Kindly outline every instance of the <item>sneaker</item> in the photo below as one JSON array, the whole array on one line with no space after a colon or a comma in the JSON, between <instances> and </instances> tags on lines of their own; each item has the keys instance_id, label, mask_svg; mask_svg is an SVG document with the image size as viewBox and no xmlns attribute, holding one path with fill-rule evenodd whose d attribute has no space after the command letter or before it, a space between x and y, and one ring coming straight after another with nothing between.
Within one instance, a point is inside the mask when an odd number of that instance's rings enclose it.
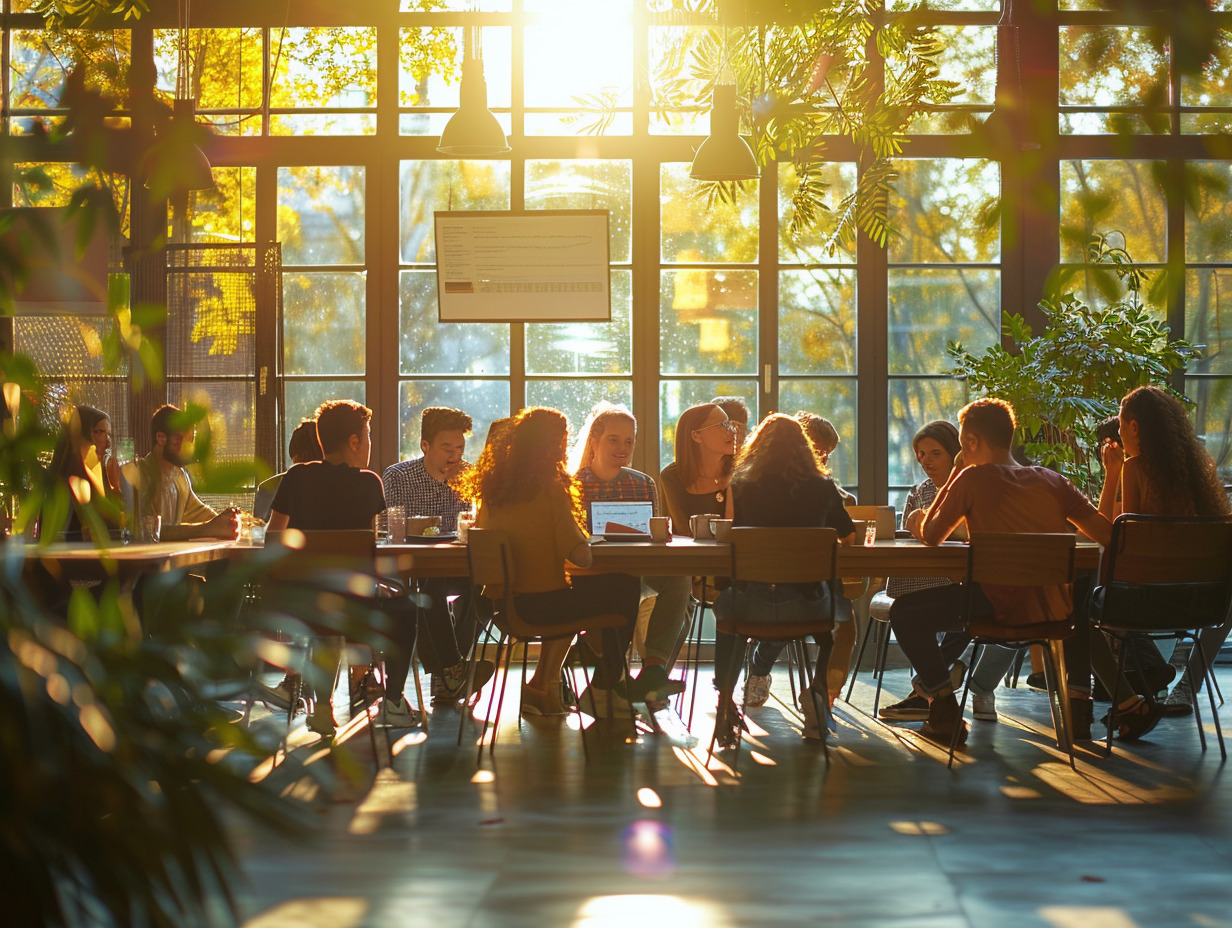
<instances>
[{"instance_id":1,"label":"sneaker","mask_svg":"<svg viewBox=\"0 0 1232 928\"><path fill-rule=\"evenodd\" d=\"M468 700L482 689L493 676L495 667L492 661L479 660L475 663L473 680L469 692L465 692L468 669L468 661L461 661L447 668L441 673L432 675L431 689L433 705L449 705L464 699Z\"/></svg>"},{"instance_id":2,"label":"sneaker","mask_svg":"<svg viewBox=\"0 0 1232 928\"><path fill-rule=\"evenodd\" d=\"M384 695L384 685L378 680L375 669L370 666L360 674L351 674L348 679L350 708L353 716L364 711Z\"/></svg>"},{"instance_id":3,"label":"sneaker","mask_svg":"<svg viewBox=\"0 0 1232 928\"><path fill-rule=\"evenodd\" d=\"M1182 676L1180 681L1177 685L1162 702L1163 717L1171 718L1189 716L1193 710L1194 695L1186 676Z\"/></svg>"},{"instance_id":4,"label":"sneaker","mask_svg":"<svg viewBox=\"0 0 1232 928\"><path fill-rule=\"evenodd\" d=\"M898 721L922 721L928 719L929 703L925 697L917 693L913 693L905 699L890 705L882 706L878 713L879 718Z\"/></svg>"},{"instance_id":5,"label":"sneaker","mask_svg":"<svg viewBox=\"0 0 1232 928\"><path fill-rule=\"evenodd\" d=\"M994 722L998 720L998 714L996 710L996 700L995 691L986 693L972 693L973 699L972 715L974 719Z\"/></svg>"},{"instance_id":6,"label":"sneaker","mask_svg":"<svg viewBox=\"0 0 1232 928\"><path fill-rule=\"evenodd\" d=\"M403 728L414 727L420 723L420 714L409 705L405 698L397 698L386 696L382 701L378 717L378 724L393 728Z\"/></svg>"},{"instance_id":7,"label":"sneaker","mask_svg":"<svg viewBox=\"0 0 1232 928\"><path fill-rule=\"evenodd\" d=\"M935 697L930 704L928 718L919 733L924 737L948 748L952 742L957 748L967 741L968 727L961 717L957 700L952 692L943 696Z\"/></svg>"},{"instance_id":8,"label":"sneaker","mask_svg":"<svg viewBox=\"0 0 1232 928\"><path fill-rule=\"evenodd\" d=\"M772 675L763 675L750 674L746 683L744 703L745 708L755 708L764 706L768 700L772 681Z\"/></svg>"},{"instance_id":9,"label":"sneaker","mask_svg":"<svg viewBox=\"0 0 1232 928\"><path fill-rule=\"evenodd\" d=\"M609 717L620 719L629 719L637 714L626 696L623 682L611 689L604 689L589 685L581 695L579 704L582 710L597 719L605 719Z\"/></svg>"},{"instance_id":10,"label":"sneaker","mask_svg":"<svg viewBox=\"0 0 1232 928\"><path fill-rule=\"evenodd\" d=\"M634 702L665 702L668 697L681 693L686 688L685 681L670 678L664 665L651 664L644 666L637 678L627 682L627 690L629 699Z\"/></svg>"}]
</instances>

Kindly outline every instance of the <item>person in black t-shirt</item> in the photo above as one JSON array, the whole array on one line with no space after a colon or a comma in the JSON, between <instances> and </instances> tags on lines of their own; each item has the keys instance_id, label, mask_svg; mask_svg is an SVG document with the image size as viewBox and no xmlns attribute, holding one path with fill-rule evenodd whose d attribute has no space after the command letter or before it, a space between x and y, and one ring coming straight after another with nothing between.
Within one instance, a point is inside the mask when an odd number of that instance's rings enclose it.
<instances>
[{"instance_id":1,"label":"person in black t-shirt","mask_svg":"<svg viewBox=\"0 0 1232 928\"><path fill-rule=\"evenodd\" d=\"M297 464L287 471L274 497L268 527L275 531L292 528L306 531L360 529L371 528L374 516L386 509L381 477L367 469L371 451L370 409L351 400L338 400L325 402L315 411L316 429L324 460ZM391 614L394 649L386 657L385 697L381 709L382 721L395 727L408 727L418 720L403 695L416 640L416 620L413 603L409 599L397 598L377 601ZM335 725L328 696L319 700L308 727L323 734L332 734ZM332 662L335 683L339 659L328 648L320 661L323 666Z\"/></svg>"}]
</instances>

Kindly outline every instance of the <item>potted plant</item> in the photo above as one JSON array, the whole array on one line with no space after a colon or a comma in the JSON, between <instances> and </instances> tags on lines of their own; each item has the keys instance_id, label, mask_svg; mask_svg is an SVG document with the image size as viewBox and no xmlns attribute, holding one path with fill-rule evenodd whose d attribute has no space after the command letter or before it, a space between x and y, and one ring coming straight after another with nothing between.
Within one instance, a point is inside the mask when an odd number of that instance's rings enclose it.
<instances>
[{"instance_id":1,"label":"potted plant","mask_svg":"<svg viewBox=\"0 0 1232 928\"><path fill-rule=\"evenodd\" d=\"M1056 469L1082 490L1097 491L1101 476L1095 431L1100 422L1118 412L1120 399L1135 387L1151 383L1169 391L1188 404L1187 398L1171 386L1175 374L1182 373L1197 350L1183 339L1173 339L1169 327L1153 316L1142 301L1142 289L1149 278L1123 247L1113 247L1108 234L1099 234L1088 245L1088 264L1103 292L1113 296L1107 305L1092 305L1073 292L1054 292L1037 304L1047 320L1044 331L1037 335L1019 314L1004 312L1003 325L1012 346L995 345L976 356L956 342L947 347L957 371L975 392L1011 401L1017 413L1022 451L1035 462Z\"/></svg>"}]
</instances>

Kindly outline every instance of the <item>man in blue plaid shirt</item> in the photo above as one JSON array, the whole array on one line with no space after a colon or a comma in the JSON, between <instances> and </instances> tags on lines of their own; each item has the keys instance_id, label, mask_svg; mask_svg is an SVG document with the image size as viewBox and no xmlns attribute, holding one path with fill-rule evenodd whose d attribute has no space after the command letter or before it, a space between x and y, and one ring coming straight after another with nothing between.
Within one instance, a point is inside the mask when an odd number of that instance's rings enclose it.
<instances>
[{"instance_id":1,"label":"man in blue plaid shirt","mask_svg":"<svg viewBox=\"0 0 1232 928\"><path fill-rule=\"evenodd\" d=\"M384 471L383 481L387 506L403 506L406 515L440 516L442 532L456 532L458 514L469 510L471 505L460 498L450 484L470 466L463 458L467 436L472 432L472 418L463 411L447 407L424 408L421 418L421 457L393 464ZM453 606L454 628L457 650L454 656L468 654L475 640L476 624L470 608L469 578L425 578L418 581L420 591L432 596L427 618L431 627L442 628L441 620L449 620L449 597L457 597ZM433 704L447 704L470 694L464 693L466 666L464 661L449 666L432 677ZM485 661L476 666L473 689L479 689L493 673L493 664ZM444 663L431 653L422 655L426 666L439 666ZM432 650L432 643L426 635L420 638L420 652Z\"/></svg>"}]
</instances>

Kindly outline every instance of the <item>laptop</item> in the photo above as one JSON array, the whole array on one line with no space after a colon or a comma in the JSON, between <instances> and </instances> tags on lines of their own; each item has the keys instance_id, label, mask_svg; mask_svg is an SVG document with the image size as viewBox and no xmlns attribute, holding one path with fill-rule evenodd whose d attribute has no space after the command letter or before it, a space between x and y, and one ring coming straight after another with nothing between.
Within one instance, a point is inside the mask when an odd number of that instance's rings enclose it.
<instances>
[{"instance_id":1,"label":"laptop","mask_svg":"<svg viewBox=\"0 0 1232 928\"><path fill-rule=\"evenodd\" d=\"M655 514L652 501L628 501L606 500L604 501L592 501L589 505L589 524L592 534L601 536L608 541L650 541L649 520Z\"/></svg>"}]
</instances>

